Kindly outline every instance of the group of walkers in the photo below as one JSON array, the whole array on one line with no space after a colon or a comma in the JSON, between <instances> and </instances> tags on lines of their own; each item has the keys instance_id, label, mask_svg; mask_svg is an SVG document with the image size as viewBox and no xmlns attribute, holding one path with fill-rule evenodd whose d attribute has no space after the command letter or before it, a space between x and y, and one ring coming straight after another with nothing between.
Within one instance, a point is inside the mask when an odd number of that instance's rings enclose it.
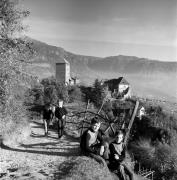
<instances>
[{"instance_id":1,"label":"group of walkers","mask_svg":"<svg viewBox=\"0 0 177 180\"><path fill-rule=\"evenodd\" d=\"M48 136L48 131L50 122L54 117L57 118L57 124L58 128L57 126L58 132L58 138L61 138L63 136L65 124L66 124L65 118L66 118L67 111L65 107L63 105L63 100L59 99L58 104L57 106L51 106L51 104L46 104L43 110L43 116L44 128L45 136Z\"/></svg>"},{"instance_id":2,"label":"group of walkers","mask_svg":"<svg viewBox=\"0 0 177 180\"><path fill-rule=\"evenodd\" d=\"M83 154L85 155L93 158L100 163L102 163L107 166L112 171L118 175L122 180L126 180L126 178L128 174L130 180L133 180L133 173L129 167L128 167L124 161L125 159L126 147L124 144L124 138L125 134L123 130L121 130L117 131L115 137L111 139L107 138L104 137L106 137L103 131L100 130L101 123L97 117L96 117L91 120L91 126L82 134L80 142L80 147ZM43 116L44 126L45 136L49 135L48 134L48 130L50 122L53 117L57 118L58 133L58 137L59 139L63 136L65 124L66 124L66 120L65 120L67 112L66 108L63 105L63 100L59 100L57 106L52 106L49 104L46 105L43 111Z\"/></svg>"},{"instance_id":3,"label":"group of walkers","mask_svg":"<svg viewBox=\"0 0 177 180\"><path fill-rule=\"evenodd\" d=\"M116 137L110 140L104 138L104 133L100 130L100 126L101 124L98 118L93 118L91 122L91 126L85 131L81 137L80 147L83 154L85 155L93 158L99 162L104 164L104 162L105 162L109 169L118 175L122 180L126 180L128 175L130 180L133 180L133 171L129 168L125 162L125 158L126 148L124 144L124 138L125 134L123 130L120 130L116 132Z\"/></svg>"}]
</instances>

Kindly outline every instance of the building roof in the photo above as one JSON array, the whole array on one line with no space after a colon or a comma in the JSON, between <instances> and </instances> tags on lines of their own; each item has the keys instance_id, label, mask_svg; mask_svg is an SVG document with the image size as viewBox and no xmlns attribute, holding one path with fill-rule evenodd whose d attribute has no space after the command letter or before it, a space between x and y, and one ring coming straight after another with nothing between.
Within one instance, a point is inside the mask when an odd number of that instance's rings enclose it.
<instances>
[{"instance_id":1,"label":"building roof","mask_svg":"<svg viewBox=\"0 0 177 180\"><path fill-rule=\"evenodd\" d=\"M129 84L125 78L124 77L120 77L117 79L112 79L105 81L106 84L113 83L111 84L117 85L124 84L125 85L129 85Z\"/></svg>"},{"instance_id":2,"label":"building roof","mask_svg":"<svg viewBox=\"0 0 177 180\"><path fill-rule=\"evenodd\" d=\"M123 77L119 77L118 80L118 84L122 84L129 85L128 81Z\"/></svg>"},{"instance_id":3,"label":"building roof","mask_svg":"<svg viewBox=\"0 0 177 180\"><path fill-rule=\"evenodd\" d=\"M71 77L72 80L79 80L79 78L75 77Z\"/></svg>"},{"instance_id":4,"label":"building roof","mask_svg":"<svg viewBox=\"0 0 177 180\"><path fill-rule=\"evenodd\" d=\"M56 64L70 64L65 58L60 58L58 63L57 61Z\"/></svg>"}]
</instances>

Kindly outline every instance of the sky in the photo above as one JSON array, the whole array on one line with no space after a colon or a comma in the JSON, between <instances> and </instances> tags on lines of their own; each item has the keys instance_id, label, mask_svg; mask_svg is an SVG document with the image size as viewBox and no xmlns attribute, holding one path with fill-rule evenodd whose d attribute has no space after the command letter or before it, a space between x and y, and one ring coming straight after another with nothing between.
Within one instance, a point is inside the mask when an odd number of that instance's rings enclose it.
<instances>
[{"instance_id":1,"label":"sky","mask_svg":"<svg viewBox=\"0 0 177 180\"><path fill-rule=\"evenodd\" d=\"M177 0L24 0L23 3L24 8L29 10L31 13L29 17L25 20L25 24L29 25L28 31L26 34L32 38L42 41L48 44L64 48L66 50L78 54L103 57L109 56L124 55L134 56L165 61L177 61Z\"/></svg>"}]
</instances>

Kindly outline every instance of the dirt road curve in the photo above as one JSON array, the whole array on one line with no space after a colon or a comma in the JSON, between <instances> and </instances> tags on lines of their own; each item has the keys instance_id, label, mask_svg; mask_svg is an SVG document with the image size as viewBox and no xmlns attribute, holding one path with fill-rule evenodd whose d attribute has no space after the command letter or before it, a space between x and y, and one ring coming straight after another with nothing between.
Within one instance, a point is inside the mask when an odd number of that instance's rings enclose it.
<instances>
[{"instance_id":1,"label":"dirt road curve","mask_svg":"<svg viewBox=\"0 0 177 180\"><path fill-rule=\"evenodd\" d=\"M5 146L0 149L0 179L16 179L20 180L29 179L55 179L56 175L58 178L58 174L61 173L58 168L60 164L68 159L78 155L79 151L79 144L78 140L69 135L64 135L61 140L57 138L57 132L53 130L49 131L48 137L44 137L44 132L42 124L42 120L41 122L31 122L31 135L23 144L17 145L11 145Z\"/></svg>"}]
</instances>

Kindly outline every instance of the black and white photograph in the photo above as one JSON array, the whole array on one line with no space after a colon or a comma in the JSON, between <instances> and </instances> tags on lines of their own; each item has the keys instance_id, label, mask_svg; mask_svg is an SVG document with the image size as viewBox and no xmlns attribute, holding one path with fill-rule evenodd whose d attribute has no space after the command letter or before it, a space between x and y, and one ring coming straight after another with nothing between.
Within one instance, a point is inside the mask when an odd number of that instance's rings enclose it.
<instances>
[{"instance_id":1,"label":"black and white photograph","mask_svg":"<svg viewBox=\"0 0 177 180\"><path fill-rule=\"evenodd\" d=\"M177 0L172 0L0 0L0 179L5 180L148 180L177 180Z\"/></svg>"}]
</instances>

